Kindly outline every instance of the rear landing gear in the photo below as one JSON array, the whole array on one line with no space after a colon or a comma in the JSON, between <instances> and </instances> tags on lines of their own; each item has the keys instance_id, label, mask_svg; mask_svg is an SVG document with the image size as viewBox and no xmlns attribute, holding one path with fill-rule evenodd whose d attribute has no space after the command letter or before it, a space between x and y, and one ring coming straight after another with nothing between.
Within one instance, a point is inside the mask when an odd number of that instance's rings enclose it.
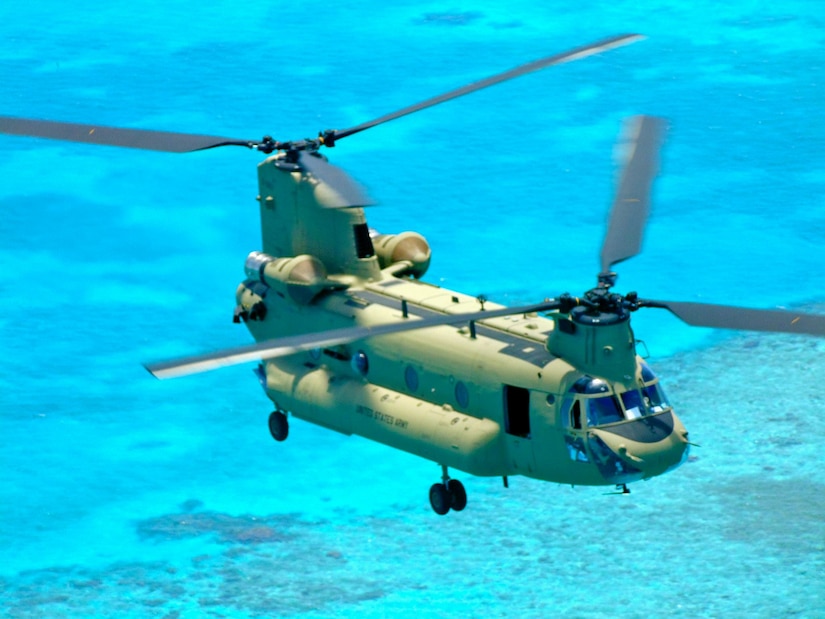
<instances>
[{"instance_id":1,"label":"rear landing gear","mask_svg":"<svg viewBox=\"0 0 825 619\"><path fill-rule=\"evenodd\" d=\"M268 424L270 433L275 440L280 442L287 439L289 431L289 426L287 417L283 412L276 410L270 414Z\"/></svg>"},{"instance_id":2,"label":"rear landing gear","mask_svg":"<svg viewBox=\"0 0 825 619\"><path fill-rule=\"evenodd\" d=\"M436 483L431 486L429 494L429 497L432 508L438 515L445 515L449 512L452 502L452 498L444 483Z\"/></svg>"},{"instance_id":3,"label":"rear landing gear","mask_svg":"<svg viewBox=\"0 0 825 619\"><path fill-rule=\"evenodd\" d=\"M446 466L442 466L443 474L442 476L443 482L434 484L430 487L429 498L432 509L439 515L446 515L450 509L457 511L461 511L467 506L467 495L463 484L459 481L449 477Z\"/></svg>"},{"instance_id":4,"label":"rear landing gear","mask_svg":"<svg viewBox=\"0 0 825 619\"><path fill-rule=\"evenodd\" d=\"M458 480L450 479L447 484L447 490L451 497L451 508L455 511L461 511L467 506L467 496L466 491L462 483Z\"/></svg>"}]
</instances>

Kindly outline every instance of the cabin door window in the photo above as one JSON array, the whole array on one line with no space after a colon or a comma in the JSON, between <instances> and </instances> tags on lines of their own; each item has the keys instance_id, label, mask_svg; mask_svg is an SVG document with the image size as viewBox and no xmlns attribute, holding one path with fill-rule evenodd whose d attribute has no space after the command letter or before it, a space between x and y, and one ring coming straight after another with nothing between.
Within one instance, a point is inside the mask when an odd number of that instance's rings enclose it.
<instances>
[{"instance_id":1,"label":"cabin door window","mask_svg":"<svg viewBox=\"0 0 825 619\"><path fill-rule=\"evenodd\" d=\"M516 436L527 438L530 436L530 393L528 389L520 387L504 385L504 407L505 431L509 434Z\"/></svg>"}]
</instances>

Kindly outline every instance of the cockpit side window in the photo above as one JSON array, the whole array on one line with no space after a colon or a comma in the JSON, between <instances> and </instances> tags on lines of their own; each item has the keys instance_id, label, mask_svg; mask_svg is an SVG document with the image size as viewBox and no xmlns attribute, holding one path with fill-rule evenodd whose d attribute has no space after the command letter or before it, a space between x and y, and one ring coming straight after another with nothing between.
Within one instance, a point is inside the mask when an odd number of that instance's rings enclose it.
<instances>
[{"instance_id":1,"label":"cockpit side window","mask_svg":"<svg viewBox=\"0 0 825 619\"><path fill-rule=\"evenodd\" d=\"M624 417L621 407L615 396L611 394L610 388L604 380L587 376L583 376L574 383L570 389L571 394L582 394L576 396L570 410L569 422L572 429L582 429L583 425L582 413L584 413L588 427L623 421ZM597 396L595 397L581 397L583 396Z\"/></svg>"},{"instance_id":2,"label":"cockpit side window","mask_svg":"<svg viewBox=\"0 0 825 619\"><path fill-rule=\"evenodd\" d=\"M581 400L575 400L571 408L570 415L571 427L574 429L581 429L582 425Z\"/></svg>"}]
</instances>

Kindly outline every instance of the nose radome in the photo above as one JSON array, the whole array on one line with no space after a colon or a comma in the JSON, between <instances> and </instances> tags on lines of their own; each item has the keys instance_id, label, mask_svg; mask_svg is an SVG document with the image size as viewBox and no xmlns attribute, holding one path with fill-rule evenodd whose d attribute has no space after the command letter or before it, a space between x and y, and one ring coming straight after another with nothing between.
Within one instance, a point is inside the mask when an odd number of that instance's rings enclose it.
<instances>
[{"instance_id":1,"label":"nose radome","mask_svg":"<svg viewBox=\"0 0 825 619\"><path fill-rule=\"evenodd\" d=\"M637 441L603 429L595 429L591 431L612 451L620 458L631 466L641 471L643 479L657 476L674 469L687 459L689 447L685 434L680 432L672 432L660 440L653 442L645 442ZM639 423L640 420L632 423Z\"/></svg>"}]
</instances>

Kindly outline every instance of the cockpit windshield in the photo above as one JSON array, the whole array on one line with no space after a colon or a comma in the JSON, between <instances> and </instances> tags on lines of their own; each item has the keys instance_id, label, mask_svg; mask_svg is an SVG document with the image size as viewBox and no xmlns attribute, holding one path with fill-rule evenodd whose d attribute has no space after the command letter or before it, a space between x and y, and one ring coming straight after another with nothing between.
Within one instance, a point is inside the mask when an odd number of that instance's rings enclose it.
<instances>
[{"instance_id":1,"label":"cockpit windshield","mask_svg":"<svg viewBox=\"0 0 825 619\"><path fill-rule=\"evenodd\" d=\"M625 409L627 419L636 419L644 416L645 406L641 394L638 390L630 390L621 394L621 399Z\"/></svg>"},{"instance_id":2,"label":"cockpit windshield","mask_svg":"<svg viewBox=\"0 0 825 619\"><path fill-rule=\"evenodd\" d=\"M621 421L625 418L620 407L615 397L611 396L605 396L586 400L587 408L587 420L588 426L593 426L606 424Z\"/></svg>"},{"instance_id":3,"label":"cockpit windshield","mask_svg":"<svg viewBox=\"0 0 825 619\"><path fill-rule=\"evenodd\" d=\"M617 393L604 380L585 376L576 381L570 390L571 396L568 407L570 426L577 430L582 427L582 411L589 427L598 426L628 420L632 420L663 412L670 408L656 377L647 365L642 363L642 383L638 389L632 389Z\"/></svg>"}]
</instances>

